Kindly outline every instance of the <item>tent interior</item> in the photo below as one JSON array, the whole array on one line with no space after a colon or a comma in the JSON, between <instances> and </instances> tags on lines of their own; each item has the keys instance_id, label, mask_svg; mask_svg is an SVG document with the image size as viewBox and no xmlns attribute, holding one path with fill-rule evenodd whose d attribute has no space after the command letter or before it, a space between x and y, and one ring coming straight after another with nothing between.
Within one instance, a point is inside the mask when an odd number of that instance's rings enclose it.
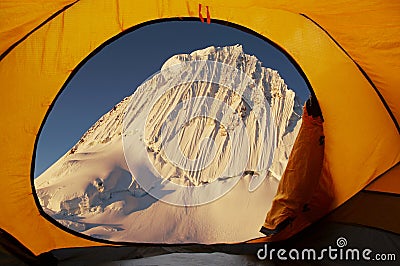
<instances>
[{"instance_id":1,"label":"tent interior","mask_svg":"<svg viewBox=\"0 0 400 266\"><path fill-rule=\"evenodd\" d=\"M144 2L125 1L58 0L54 1L7 1L0 3L0 94L4 112L0 124L1 137L0 200L2 213L0 217L0 265L79 264L136 259L172 253L222 253L247 256L256 263L256 253L266 242L277 248L322 248L334 244L338 237L346 236L351 247L367 247L376 251L393 253L400 257L400 131L399 122L400 117L400 74L400 1L300 1L294 2L282 0L268 1L235 0L227 2L222 0L199 1L152 0ZM331 179L330 192L332 196L330 207L315 221L300 228L295 235L271 243L269 238L249 239L243 242L202 244L122 243L100 240L75 233L49 219L41 208L33 185L34 159L38 136L45 120L53 105L76 69L82 66L90 57L112 41L147 24L167 20L197 20L207 23L219 23L246 29L264 38L284 51L304 75L311 89L318 99L324 118L325 149L323 167ZM271 265L285 265L285 261L270 261Z\"/></svg>"}]
</instances>

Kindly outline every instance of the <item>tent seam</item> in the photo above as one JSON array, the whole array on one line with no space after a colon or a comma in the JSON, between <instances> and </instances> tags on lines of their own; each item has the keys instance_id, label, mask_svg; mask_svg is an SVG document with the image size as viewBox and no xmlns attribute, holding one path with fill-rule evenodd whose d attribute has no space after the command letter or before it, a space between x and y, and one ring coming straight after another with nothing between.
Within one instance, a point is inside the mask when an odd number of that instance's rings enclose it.
<instances>
[{"instance_id":1,"label":"tent seam","mask_svg":"<svg viewBox=\"0 0 400 266\"><path fill-rule=\"evenodd\" d=\"M384 106L387 112L391 118L399 134L400 134L400 126L396 118L392 112L388 104L385 100L383 96L378 89L371 79L365 71L351 56L340 44L330 33L319 24L311 18L306 15L302 13L299 14L304 17L313 23L326 33L329 38L335 43L356 66L366 79L373 88L376 93Z\"/></svg>"},{"instance_id":2,"label":"tent seam","mask_svg":"<svg viewBox=\"0 0 400 266\"><path fill-rule=\"evenodd\" d=\"M35 32L52 20L69 8L81 0L76 0L76 1L63 7L63 8L59 10L53 14L37 26L30 31L20 39L15 42L6 49L0 56L0 61L1 61L16 47L22 42Z\"/></svg>"}]
</instances>

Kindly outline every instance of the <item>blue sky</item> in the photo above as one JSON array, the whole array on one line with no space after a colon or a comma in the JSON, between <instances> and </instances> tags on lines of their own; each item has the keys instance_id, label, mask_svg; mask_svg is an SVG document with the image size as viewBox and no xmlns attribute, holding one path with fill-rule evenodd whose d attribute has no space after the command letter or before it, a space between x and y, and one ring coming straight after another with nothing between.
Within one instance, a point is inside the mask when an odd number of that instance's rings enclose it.
<instances>
[{"instance_id":1,"label":"blue sky","mask_svg":"<svg viewBox=\"0 0 400 266\"><path fill-rule=\"evenodd\" d=\"M47 119L39 137L36 153L34 177L38 176L68 151L99 118L125 97L131 95L140 84L153 74L158 71L164 62L174 54L187 53L210 46L223 46L241 44L246 54L255 55L267 67L278 70L288 86L297 92L301 99L307 99L309 93L306 83L291 62L278 50L263 40L253 35L234 28L214 23L208 24L195 21L173 21L153 24L142 27L123 36L105 47L98 53L86 62L70 81L55 103Z\"/></svg>"}]
</instances>

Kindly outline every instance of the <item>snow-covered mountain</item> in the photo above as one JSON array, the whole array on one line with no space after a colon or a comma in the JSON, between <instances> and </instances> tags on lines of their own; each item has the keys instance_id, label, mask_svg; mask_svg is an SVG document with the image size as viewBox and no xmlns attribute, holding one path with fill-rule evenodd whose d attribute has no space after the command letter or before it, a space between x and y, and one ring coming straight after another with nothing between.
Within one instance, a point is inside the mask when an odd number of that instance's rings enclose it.
<instances>
[{"instance_id":1,"label":"snow-covered mountain","mask_svg":"<svg viewBox=\"0 0 400 266\"><path fill-rule=\"evenodd\" d=\"M146 82L156 89L151 90L140 88L132 95L124 99L95 123L82 137L78 143L67 153L35 180L36 191L43 209L60 223L72 229L94 237L117 241L164 243L207 243L243 241L260 236L259 230L269 209L281 175L284 169L301 122L302 107L294 92L288 88L277 71L263 67L256 57L245 54L241 45L226 47L211 47L188 54L175 55L165 62L162 69L168 72L170 68L183 62L204 61L219 62L234 68L252 79L257 88L261 88L263 95L271 107L270 111L276 131L275 140L277 144L271 166L262 175L267 176L255 191L249 192L252 177L257 171L251 159L261 154L263 140L257 139L264 132L263 125L270 123L267 116L262 118L266 121L256 122L251 106L239 96L224 86L202 82L186 82L169 90L160 97L144 117L144 111L157 90L161 90L166 78L154 76ZM150 161L160 173L174 183L186 186L198 186L215 182L223 187L225 181L217 178L227 166L229 151L236 148L230 144L229 126L205 117L197 117L182 125L170 123L171 128L181 127L178 144L186 157L193 158L208 151L201 141L208 138L214 140L216 159L201 172L178 169L166 156L162 151L160 134L166 121L171 121L170 113L180 104L194 97L211 97L229 106L233 111L234 116L223 115L223 119L233 123L233 118L245 124L249 136L250 150L250 159L237 183L227 194L212 202L198 206L175 206L153 197L144 190L137 178L132 175L124 154L124 137L126 137L126 114L129 109L132 124L146 120L146 133L138 138L145 147ZM183 113L194 112L194 108L184 109ZM222 74L219 79L230 79ZM205 70L200 66L196 71ZM250 102L255 98L250 96Z\"/></svg>"}]
</instances>

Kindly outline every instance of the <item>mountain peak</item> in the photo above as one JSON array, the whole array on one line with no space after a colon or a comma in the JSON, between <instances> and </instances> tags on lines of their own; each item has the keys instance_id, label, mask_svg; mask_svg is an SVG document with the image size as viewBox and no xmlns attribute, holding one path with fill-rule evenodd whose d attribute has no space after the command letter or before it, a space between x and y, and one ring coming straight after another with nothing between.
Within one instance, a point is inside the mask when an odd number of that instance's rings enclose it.
<instances>
[{"instance_id":1,"label":"mountain peak","mask_svg":"<svg viewBox=\"0 0 400 266\"><path fill-rule=\"evenodd\" d=\"M242 45L236 43L236 45L221 47L210 46L199 50L194 51L189 54L180 54L174 55L166 61L163 65L161 69L163 70L176 64L179 64L185 61L204 60L216 61L223 63L227 63L226 57L228 57L232 60L227 64L233 64L231 63L239 58L243 59L245 55L243 49Z\"/></svg>"},{"instance_id":2,"label":"mountain peak","mask_svg":"<svg viewBox=\"0 0 400 266\"><path fill-rule=\"evenodd\" d=\"M251 105L232 89L220 85L203 82L186 82L170 88L166 80L155 75L147 81L151 86L140 86L134 94L124 99L96 122L73 148L35 180L35 188L42 207L51 216L65 226L88 235L116 241L179 243L212 243L216 241L237 242L258 237L258 228L275 193L279 178L284 169L300 123L300 118L294 111L298 106L295 93L289 90L277 71L265 68L255 56L245 54L241 45L224 47L210 47L190 53L173 56L164 63L163 70L186 61L215 61L235 68L246 74L263 93L270 107L269 111L272 117L258 117ZM149 160L165 181L193 188L213 183L218 185L216 191L223 188L230 179L237 178L239 183L227 194L217 200L192 208L182 208L163 202L174 193L167 189L162 190L164 194L160 198L152 196L152 188L146 190L139 181L146 173L143 169L145 160ZM183 161L178 152L168 154L163 140L165 136L177 138L176 144L188 159ZM222 112L221 119L199 116L198 110L209 109L223 110L223 105L232 112ZM271 168L268 163L270 156L264 155L262 150L270 141L279 144L275 150ZM243 124L249 137L247 144L239 133L239 141L234 142L230 134ZM257 190L249 193L252 175L262 176L262 182ZM264 138L266 129L271 126L275 127L276 139ZM139 154L142 146L145 156L131 162L126 156ZM123 143L124 136L134 136L136 141L127 146ZM208 163L194 160L202 155L215 157ZM249 144L249 159L244 161L243 146ZM177 196L189 201L196 193L184 193ZM233 81L232 76L223 76L216 79ZM254 91L250 89L249 101L255 100ZM168 88L159 98L156 93L163 88ZM186 104L192 99L198 99L192 107ZM207 105L206 98L212 98L216 100ZM239 170L243 170L243 176L234 176ZM198 70L210 71L200 64ZM197 172L199 164L205 168ZM209 228L217 228L217 234ZM242 169L236 169L239 165L244 165ZM126 121L128 112L131 120ZM231 224L232 219L239 222ZM236 211L232 210L232 206L236 206ZM243 229L240 224L247 224Z\"/></svg>"}]
</instances>

